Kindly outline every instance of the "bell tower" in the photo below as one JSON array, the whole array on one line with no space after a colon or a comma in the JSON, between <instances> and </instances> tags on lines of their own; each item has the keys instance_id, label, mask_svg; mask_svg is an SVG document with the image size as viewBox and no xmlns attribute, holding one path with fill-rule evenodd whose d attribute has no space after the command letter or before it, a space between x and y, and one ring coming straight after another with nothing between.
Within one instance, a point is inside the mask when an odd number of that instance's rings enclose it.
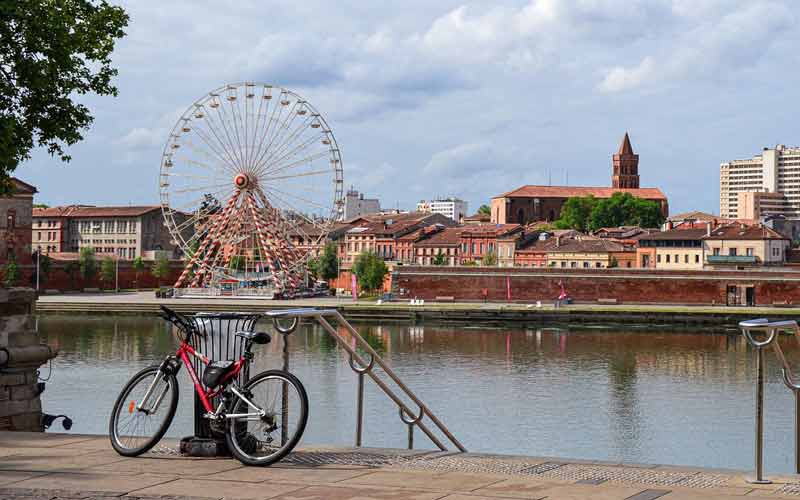
<instances>
[{"instance_id":1,"label":"bell tower","mask_svg":"<svg viewBox=\"0 0 800 500\"><path fill-rule=\"evenodd\" d=\"M612 188L639 189L639 184L638 165L639 155L634 154L627 131L623 139L617 154L612 155L612 163L613 167L612 178Z\"/></svg>"}]
</instances>

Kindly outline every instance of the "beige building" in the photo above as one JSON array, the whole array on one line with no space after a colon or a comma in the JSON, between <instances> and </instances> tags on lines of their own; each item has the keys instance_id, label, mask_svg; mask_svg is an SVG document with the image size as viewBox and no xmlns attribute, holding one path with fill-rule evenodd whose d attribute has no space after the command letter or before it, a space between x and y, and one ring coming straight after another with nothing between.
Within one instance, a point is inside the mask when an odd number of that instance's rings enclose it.
<instances>
[{"instance_id":1,"label":"beige building","mask_svg":"<svg viewBox=\"0 0 800 500\"><path fill-rule=\"evenodd\" d=\"M791 241L773 230L760 224L749 226L735 223L716 228L707 236L703 238L703 247L706 257L706 261L709 266L719 267L751 265L781 265L785 263Z\"/></svg>"},{"instance_id":2,"label":"beige building","mask_svg":"<svg viewBox=\"0 0 800 500\"><path fill-rule=\"evenodd\" d=\"M113 254L122 259L131 260L139 256L151 259L155 251L167 251L173 257L180 257L180 252L164 224L160 206L102 207L76 205L63 207L37 208L33 210L32 245L46 254L61 252L76 252L85 247L93 247L97 253ZM175 221L180 225L184 219Z\"/></svg>"},{"instance_id":3,"label":"beige building","mask_svg":"<svg viewBox=\"0 0 800 500\"><path fill-rule=\"evenodd\" d=\"M800 148L779 145L774 148L764 148L761 154L748 159L736 160L720 164L720 217L728 219L755 219L767 215L782 215L788 218L800 218ZM760 195L741 195L744 193L765 193Z\"/></svg>"},{"instance_id":4,"label":"beige building","mask_svg":"<svg viewBox=\"0 0 800 500\"><path fill-rule=\"evenodd\" d=\"M704 265L704 258L703 239L710 231L709 227L692 229L675 229L644 235L638 238L637 251L637 267L668 270L701 270Z\"/></svg>"},{"instance_id":5,"label":"beige building","mask_svg":"<svg viewBox=\"0 0 800 500\"><path fill-rule=\"evenodd\" d=\"M559 245L550 247L546 257L548 267L567 268L607 268L614 267L614 254L625 251L624 246L618 243L601 239L591 238L564 239Z\"/></svg>"}]
</instances>

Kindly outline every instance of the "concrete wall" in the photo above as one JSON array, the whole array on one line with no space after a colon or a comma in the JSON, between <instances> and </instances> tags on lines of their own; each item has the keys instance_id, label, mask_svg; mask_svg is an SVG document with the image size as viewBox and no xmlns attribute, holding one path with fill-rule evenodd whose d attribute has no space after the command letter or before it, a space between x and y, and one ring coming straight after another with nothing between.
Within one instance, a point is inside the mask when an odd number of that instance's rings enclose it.
<instances>
[{"instance_id":1,"label":"concrete wall","mask_svg":"<svg viewBox=\"0 0 800 500\"><path fill-rule=\"evenodd\" d=\"M393 290L398 298L421 298L429 300L445 296L461 300L483 300L483 290L487 291L488 300L507 301L507 276L510 280L512 301L523 302L554 301L560 291L559 281L563 283L572 300L595 303L599 299L614 299L621 303L711 304L723 305L727 303L727 286L754 287L756 305L800 304L800 273L782 272L698 271L668 271L620 269L544 269L474 268L460 267L435 269L405 266L393 272Z\"/></svg>"}]
</instances>

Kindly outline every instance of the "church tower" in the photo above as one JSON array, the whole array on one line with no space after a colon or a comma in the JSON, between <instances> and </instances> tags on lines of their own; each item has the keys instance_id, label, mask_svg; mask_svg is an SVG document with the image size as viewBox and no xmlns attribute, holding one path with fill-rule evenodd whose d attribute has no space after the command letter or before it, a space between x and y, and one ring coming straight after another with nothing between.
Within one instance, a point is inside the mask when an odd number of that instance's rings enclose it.
<instances>
[{"instance_id":1,"label":"church tower","mask_svg":"<svg viewBox=\"0 0 800 500\"><path fill-rule=\"evenodd\" d=\"M612 155L613 172L612 175L612 187L616 188L639 189L639 180L638 169L639 155L634 154L629 138L628 133L626 132L617 154Z\"/></svg>"}]
</instances>

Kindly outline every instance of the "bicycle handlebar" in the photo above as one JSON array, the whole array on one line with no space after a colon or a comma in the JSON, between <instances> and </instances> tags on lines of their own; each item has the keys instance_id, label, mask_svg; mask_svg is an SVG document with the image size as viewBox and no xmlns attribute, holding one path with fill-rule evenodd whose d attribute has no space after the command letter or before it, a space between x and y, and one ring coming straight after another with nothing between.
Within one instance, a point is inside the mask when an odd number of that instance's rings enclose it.
<instances>
[{"instance_id":1,"label":"bicycle handlebar","mask_svg":"<svg viewBox=\"0 0 800 500\"><path fill-rule=\"evenodd\" d=\"M174 325L184 332L188 336L195 334L197 335L201 335L201 333L192 322L179 313L164 305L159 305L162 312L160 316Z\"/></svg>"}]
</instances>

